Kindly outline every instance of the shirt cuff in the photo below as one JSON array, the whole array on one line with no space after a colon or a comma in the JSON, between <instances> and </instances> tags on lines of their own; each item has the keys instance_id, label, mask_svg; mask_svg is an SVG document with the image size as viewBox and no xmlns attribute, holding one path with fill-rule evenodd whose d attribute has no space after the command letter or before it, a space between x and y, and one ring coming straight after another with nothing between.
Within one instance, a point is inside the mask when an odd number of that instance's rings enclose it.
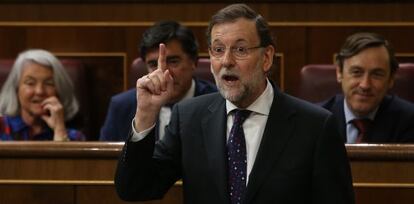
<instances>
[{"instance_id":1,"label":"shirt cuff","mask_svg":"<svg viewBox=\"0 0 414 204\"><path fill-rule=\"evenodd\" d=\"M132 125L131 123L132 129L132 134L133 134L130 140L130 141L135 142L137 142L145 138L155 126L155 123L149 128L140 132L138 132L135 128L134 123L135 125L135 117L132 121Z\"/></svg>"}]
</instances>

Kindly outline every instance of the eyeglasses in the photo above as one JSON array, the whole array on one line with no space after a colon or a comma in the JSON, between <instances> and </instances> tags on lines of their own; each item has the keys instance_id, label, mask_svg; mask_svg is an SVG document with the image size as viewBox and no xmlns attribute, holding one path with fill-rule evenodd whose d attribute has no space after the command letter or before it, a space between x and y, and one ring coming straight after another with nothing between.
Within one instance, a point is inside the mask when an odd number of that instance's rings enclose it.
<instances>
[{"instance_id":1,"label":"eyeglasses","mask_svg":"<svg viewBox=\"0 0 414 204\"><path fill-rule=\"evenodd\" d=\"M247 58L250 53L251 50L261 48L263 47L259 45L260 46L250 47L237 46L235 47L230 47L231 53L236 59L243 59ZM225 46L211 46L209 48L211 56L215 57L216 58L221 58L224 56L227 49Z\"/></svg>"}]
</instances>

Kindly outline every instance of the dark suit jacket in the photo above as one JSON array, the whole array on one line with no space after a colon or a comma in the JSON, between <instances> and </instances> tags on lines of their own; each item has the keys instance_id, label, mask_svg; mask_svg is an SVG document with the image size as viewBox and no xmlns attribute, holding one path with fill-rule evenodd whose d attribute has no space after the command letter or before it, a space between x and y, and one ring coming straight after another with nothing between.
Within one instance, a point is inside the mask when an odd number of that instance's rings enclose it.
<instances>
[{"instance_id":1,"label":"dark suit jacket","mask_svg":"<svg viewBox=\"0 0 414 204\"><path fill-rule=\"evenodd\" d=\"M279 203L328 204L354 203L354 199L350 169L343 142L338 134L335 120L329 112L308 103L284 94L275 89L275 96L259 150L252 170L249 177L245 204ZM125 200L144 200L161 198L172 185L179 179L183 180L184 203L193 204L224 204L229 203L227 184L226 143L226 114L225 101L219 93L214 93L187 100L174 106L170 124L166 129L166 136L155 144L154 131L138 142L126 142L118 164L115 179L116 188L119 196Z\"/></svg>"},{"instance_id":2,"label":"dark suit jacket","mask_svg":"<svg viewBox=\"0 0 414 204\"><path fill-rule=\"evenodd\" d=\"M134 88L124 92L116 95L112 97L110 103L107 114L105 122L101 130L100 136L100 140L105 141L125 141L128 135L129 131L131 127L131 123L135 115L137 103L136 96L136 89ZM217 90L215 85L209 82L203 80L195 79L195 96L203 95L209 93L216 92ZM158 131L158 123L156 128ZM158 132L156 137L158 138Z\"/></svg>"},{"instance_id":3,"label":"dark suit jacket","mask_svg":"<svg viewBox=\"0 0 414 204\"><path fill-rule=\"evenodd\" d=\"M393 95L387 95L380 104L374 120L370 128L367 133L366 139L365 141L369 143L410 143L414 142L414 104L411 103ZM332 112L336 117L342 138L346 141L346 124L344 110L344 95L337 95L320 105Z\"/></svg>"}]
</instances>

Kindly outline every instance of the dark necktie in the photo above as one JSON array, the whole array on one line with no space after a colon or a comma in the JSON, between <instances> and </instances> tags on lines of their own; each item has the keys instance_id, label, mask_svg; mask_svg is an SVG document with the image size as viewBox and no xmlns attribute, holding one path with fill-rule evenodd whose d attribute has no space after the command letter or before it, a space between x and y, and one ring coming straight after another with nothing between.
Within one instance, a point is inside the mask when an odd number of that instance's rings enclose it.
<instances>
[{"instance_id":1,"label":"dark necktie","mask_svg":"<svg viewBox=\"0 0 414 204\"><path fill-rule=\"evenodd\" d=\"M228 187L230 195L231 204L239 204L243 201L246 190L247 167L246 148L245 137L242 125L245 120L251 112L247 110L234 110L234 118L233 125L231 129L227 145L228 167Z\"/></svg>"},{"instance_id":2,"label":"dark necktie","mask_svg":"<svg viewBox=\"0 0 414 204\"><path fill-rule=\"evenodd\" d=\"M353 124L358 130L358 135L355 143L360 143L365 141L367 133L371 120L366 118L364 119L355 119L351 121Z\"/></svg>"}]
</instances>

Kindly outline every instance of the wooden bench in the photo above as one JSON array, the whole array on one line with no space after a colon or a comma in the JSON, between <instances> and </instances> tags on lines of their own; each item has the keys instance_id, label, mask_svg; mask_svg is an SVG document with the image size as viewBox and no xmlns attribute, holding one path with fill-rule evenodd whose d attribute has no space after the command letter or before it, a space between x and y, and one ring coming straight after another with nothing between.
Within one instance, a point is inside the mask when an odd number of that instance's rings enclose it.
<instances>
[{"instance_id":1,"label":"wooden bench","mask_svg":"<svg viewBox=\"0 0 414 204\"><path fill-rule=\"evenodd\" d=\"M122 201L117 197L113 183L113 179L118 157L124 142L109 143L102 142L0 142L0 203L68 203L72 204L93 203L128 203ZM366 203L385 204L395 203L402 204L412 203L414 192L414 145L392 145L371 144L367 145L346 145L351 165L357 203L362 204ZM163 200L157 201L137 202L145 204L179 204L183 202L181 182L177 182L175 186L169 191Z\"/></svg>"}]
</instances>

